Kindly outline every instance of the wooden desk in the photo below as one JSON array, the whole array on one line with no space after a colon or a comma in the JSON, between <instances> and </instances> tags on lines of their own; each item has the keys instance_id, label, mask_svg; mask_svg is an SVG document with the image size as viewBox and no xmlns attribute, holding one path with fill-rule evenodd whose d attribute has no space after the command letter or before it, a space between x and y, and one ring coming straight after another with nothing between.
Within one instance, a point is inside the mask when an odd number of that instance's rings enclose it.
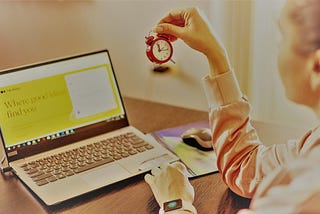
<instances>
[{"instance_id":1,"label":"wooden desk","mask_svg":"<svg viewBox=\"0 0 320 214\"><path fill-rule=\"evenodd\" d=\"M5 176L0 176L0 213L31 213L35 214L44 213L74 213L78 214L85 213L135 214L154 213L158 213L159 208L148 185L144 182L143 175L115 184L66 202L54 207L47 207L39 200L31 194L19 180L14 176L9 174ZM139 129L146 133L187 123L208 119L208 113L194 110L180 108L162 104L129 98L124 99L130 123ZM199 214L220 213L234 213L241 208L246 208L249 204L249 200L238 196L232 193L223 182L219 173L217 173L193 179L192 178L191 182L195 189L195 200L194 204L197 209Z\"/></svg>"}]
</instances>

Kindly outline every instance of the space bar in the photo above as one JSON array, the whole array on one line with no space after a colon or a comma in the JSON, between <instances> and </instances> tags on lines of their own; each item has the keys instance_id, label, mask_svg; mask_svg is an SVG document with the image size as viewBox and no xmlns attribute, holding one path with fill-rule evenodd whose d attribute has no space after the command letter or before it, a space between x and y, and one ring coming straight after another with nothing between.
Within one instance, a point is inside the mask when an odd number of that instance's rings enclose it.
<instances>
[{"instance_id":1,"label":"space bar","mask_svg":"<svg viewBox=\"0 0 320 214\"><path fill-rule=\"evenodd\" d=\"M104 159L100 161L95 162L91 164L86 165L82 167L80 167L74 170L75 173L80 173L93 168L100 166L104 164L109 163L115 161L111 158L107 158L105 159Z\"/></svg>"}]
</instances>

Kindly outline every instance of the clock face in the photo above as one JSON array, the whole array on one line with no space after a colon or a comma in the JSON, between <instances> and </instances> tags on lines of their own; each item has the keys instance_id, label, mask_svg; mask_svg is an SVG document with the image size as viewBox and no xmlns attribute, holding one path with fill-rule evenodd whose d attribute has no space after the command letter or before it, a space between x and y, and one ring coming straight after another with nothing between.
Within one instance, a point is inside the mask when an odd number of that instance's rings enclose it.
<instances>
[{"instance_id":1,"label":"clock face","mask_svg":"<svg viewBox=\"0 0 320 214\"><path fill-rule=\"evenodd\" d=\"M152 52L155 58L159 61L163 62L167 61L171 58L172 54L172 47L169 42L163 39L159 39L155 41L152 48Z\"/></svg>"}]
</instances>

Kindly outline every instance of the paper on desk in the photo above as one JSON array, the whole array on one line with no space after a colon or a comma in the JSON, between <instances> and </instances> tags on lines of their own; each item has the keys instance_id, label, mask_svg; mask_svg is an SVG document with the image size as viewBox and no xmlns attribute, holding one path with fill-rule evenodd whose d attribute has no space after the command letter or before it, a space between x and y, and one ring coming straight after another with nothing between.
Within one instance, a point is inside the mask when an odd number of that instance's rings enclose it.
<instances>
[{"instance_id":1,"label":"paper on desk","mask_svg":"<svg viewBox=\"0 0 320 214\"><path fill-rule=\"evenodd\" d=\"M183 132L191 128L198 128L196 127L205 128L209 128L209 121L199 121L201 122L192 123L172 128L157 131L150 134L159 142L171 151L176 154L187 167L191 177L199 176L204 175L210 173L217 172L218 170L216 163L216 156L214 151L202 151L186 144L182 142L181 135Z\"/></svg>"}]
</instances>

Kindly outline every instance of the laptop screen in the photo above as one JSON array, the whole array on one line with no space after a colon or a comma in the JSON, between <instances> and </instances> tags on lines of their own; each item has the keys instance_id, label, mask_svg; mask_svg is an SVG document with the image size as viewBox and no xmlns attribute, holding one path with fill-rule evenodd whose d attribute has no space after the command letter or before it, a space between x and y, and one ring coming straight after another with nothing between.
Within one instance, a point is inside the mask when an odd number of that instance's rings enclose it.
<instances>
[{"instance_id":1,"label":"laptop screen","mask_svg":"<svg viewBox=\"0 0 320 214\"><path fill-rule=\"evenodd\" d=\"M123 127L127 125L127 120L108 51L103 49L103 51L95 52L39 64L4 71L0 73L0 122L2 139L9 159L13 160L61 146L102 133Z\"/></svg>"}]
</instances>

